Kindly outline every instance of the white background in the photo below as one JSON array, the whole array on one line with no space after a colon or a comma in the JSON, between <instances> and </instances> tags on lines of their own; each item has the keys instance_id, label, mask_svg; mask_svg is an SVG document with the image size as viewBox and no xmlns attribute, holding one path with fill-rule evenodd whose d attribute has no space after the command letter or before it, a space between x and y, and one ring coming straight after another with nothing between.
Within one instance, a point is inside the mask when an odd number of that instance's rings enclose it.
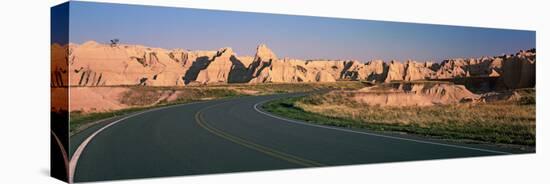
<instances>
[{"instance_id":1,"label":"white background","mask_svg":"<svg viewBox=\"0 0 550 184\"><path fill-rule=\"evenodd\" d=\"M548 136L550 132L547 122L550 118L550 108L549 97L543 94L550 94L548 83L550 74L543 72L550 69L548 58L549 10L542 0L491 1L467 0L443 1L439 0L420 1L400 0L365 1L339 0L324 1L316 0L309 1L301 0L159 0L106 0L112 2L231 10L364 19L488 27L536 30L538 58L537 67L537 154L410 162L324 168L228 174L116 181L118 183L295 183L462 183L548 183L550 170ZM11 0L2 2L0 21L0 121L0 183L63 183L49 177L49 16L49 7L64 2L60 0L38 0L32 1Z\"/></svg>"}]
</instances>

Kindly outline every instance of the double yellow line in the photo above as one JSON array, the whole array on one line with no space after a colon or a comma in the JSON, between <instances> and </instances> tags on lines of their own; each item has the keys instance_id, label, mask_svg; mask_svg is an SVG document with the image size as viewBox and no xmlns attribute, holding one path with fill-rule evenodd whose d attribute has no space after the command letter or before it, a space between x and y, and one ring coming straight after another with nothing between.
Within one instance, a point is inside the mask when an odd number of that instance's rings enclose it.
<instances>
[{"instance_id":1,"label":"double yellow line","mask_svg":"<svg viewBox=\"0 0 550 184\"><path fill-rule=\"evenodd\" d=\"M285 153L263 146L243 139L229 134L213 127L207 123L204 119L202 111L224 103L213 105L200 110L195 114L195 119L197 124L209 132L220 137L235 143L246 147L255 150L273 157L287 161L296 164L307 167L315 167L324 166L323 164L313 161L305 159L292 155Z\"/></svg>"}]
</instances>

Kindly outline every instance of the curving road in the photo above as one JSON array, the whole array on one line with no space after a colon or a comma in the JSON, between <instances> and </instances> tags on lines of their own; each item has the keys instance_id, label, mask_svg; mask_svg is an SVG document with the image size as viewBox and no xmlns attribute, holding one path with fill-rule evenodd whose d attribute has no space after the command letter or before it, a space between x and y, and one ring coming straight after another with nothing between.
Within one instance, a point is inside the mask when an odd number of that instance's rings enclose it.
<instances>
[{"instance_id":1,"label":"curving road","mask_svg":"<svg viewBox=\"0 0 550 184\"><path fill-rule=\"evenodd\" d=\"M365 130L355 130L321 126L285 119L263 112L259 106L262 102L297 94L282 94L278 95L244 97L173 106L134 114L121 118L107 120L72 137L70 147L72 174L75 182L188 175L281 169L404 161L496 155L520 152L484 145L465 145L434 140L408 135L369 132Z\"/></svg>"}]
</instances>

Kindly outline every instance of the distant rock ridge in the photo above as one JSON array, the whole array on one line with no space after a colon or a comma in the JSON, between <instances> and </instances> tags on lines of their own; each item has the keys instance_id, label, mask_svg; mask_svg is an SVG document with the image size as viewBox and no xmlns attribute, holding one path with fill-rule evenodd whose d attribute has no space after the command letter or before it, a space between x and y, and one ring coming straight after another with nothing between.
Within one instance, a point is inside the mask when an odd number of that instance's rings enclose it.
<instances>
[{"instance_id":1,"label":"distant rock ridge","mask_svg":"<svg viewBox=\"0 0 550 184\"><path fill-rule=\"evenodd\" d=\"M429 62L421 62L410 60L403 62L395 61L385 62L381 60L373 60L365 63L354 60L303 60L288 58L280 58L265 44L258 45L255 56L239 56L229 47L223 48L217 51L191 51L183 49L172 49L152 48L139 45L119 45L101 44L93 41L89 41L82 44L52 45L52 86L115 86L126 85L171 86L201 85L232 83L287 83L310 82L332 82L340 80L364 80L374 82L382 82L428 80L449 80L459 78L469 78L492 77L499 78L499 84L505 88L522 88L535 86L536 49L522 50L515 54L489 57L463 59L463 58L448 59L439 63ZM68 63L67 69L64 63Z\"/></svg>"}]
</instances>

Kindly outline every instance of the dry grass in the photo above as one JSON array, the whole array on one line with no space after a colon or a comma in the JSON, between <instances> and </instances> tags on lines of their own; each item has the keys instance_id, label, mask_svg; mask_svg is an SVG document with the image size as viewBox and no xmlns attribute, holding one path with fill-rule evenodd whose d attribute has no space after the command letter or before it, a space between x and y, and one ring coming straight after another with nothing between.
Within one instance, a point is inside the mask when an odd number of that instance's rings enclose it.
<instances>
[{"instance_id":1,"label":"dry grass","mask_svg":"<svg viewBox=\"0 0 550 184\"><path fill-rule=\"evenodd\" d=\"M324 114L332 114L339 117L348 117L368 122L409 124L413 123L423 127L426 127L433 123L458 124L496 124L500 125L505 124L530 124L534 125L535 119L535 105L520 105L513 103L488 103L472 104L468 103L464 104L443 105L424 107L389 107L367 106L345 99L346 96L337 95L333 93L326 95L315 95L302 99L296 103L296 106L308 111ZM532 130L534 134L534 126Z\"/></svg>"},{"instance_id":2,"label":"dry grass","mask_svg":"<svg viewBox=\"0 0 550 184\"><path fill-rule=\"evenodd\" d=\"M357 82L341 81L343 82L321 83L273 83L251 84L231 84L217 85L201 86L179 87L162 87L136 86L128 87L130 90L121 95L120 102L130 106L147 106L166 103L165 101L160 101L161 97L169 95L173 93L177 93L177 98L176 102L184 102L208 99L214 99L228 97L250 95L262 95L280 93L284 93L307 92L319 90L333 89L348 90L359 89L365 86L361 83Z\"/></svg>"},{"instance_id":3,"label":"dry grass","mask_svg":"<svg viewBox=\"0 0 550 184\"><path fill-rule=\"evenodd\" d=\"M262 95L266 94L283 93L305 92L330 89L333 90L350 90L359 89L365 86L363 83L356 81L337 81L339 82L316 83L271 83L249 84L233 84L218 86L211 86L214 87L222 87L230 89L238 89L243 90L258 91Z\"/></svg>"},{"instance_id":4,"label":"dry grass","mask_svg":"<svg viewBox=\"0 0 550 184\"><path fill-rule=\"evenodd\" d=\"M154 87L145 87L141 86L139 87L131 87L129 91L128 91L121 95L120 102L124 104L135 107L136 106L148 106L160 104L174 103L194 101L208 99L214 99L228 97L247 95L232 89L220 88L176 88ZM175 100L168 102L165 98L172 95L176 95Z\"/></svg>"},{"instance_id":5,"label":"dry grass","mask_svg":"<svg viewBox=\"0 0 550 184\"><path fill-rule=\"evenodd\" d=\"M440 137L452 139L461 139L497 143L528 145L535 145L535 115L534 92L524 94L533 94L518 101L488 103L441 105L425 107L390 107L368 106L350 100L350 93L332 93L312 95L307 97L277 101L263 107L280 115L323 124L348 127L365 128L380 130L399 131Z\"/></svg>"}]
</instances>

